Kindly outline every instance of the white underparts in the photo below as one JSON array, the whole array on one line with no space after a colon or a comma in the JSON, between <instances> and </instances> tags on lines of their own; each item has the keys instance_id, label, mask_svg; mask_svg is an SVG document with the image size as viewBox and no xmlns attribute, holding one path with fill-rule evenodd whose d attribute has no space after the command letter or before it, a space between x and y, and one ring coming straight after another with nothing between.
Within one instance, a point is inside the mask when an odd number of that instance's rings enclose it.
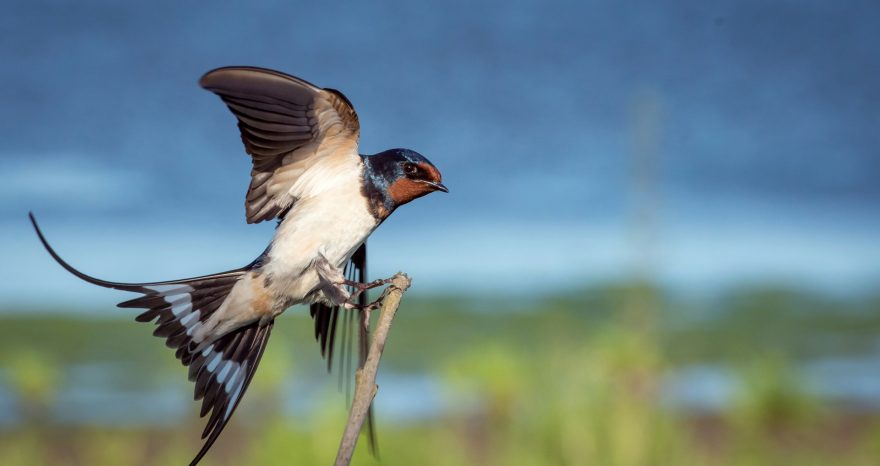
<instances>
[{"instance_id":1,"label":"white underparts","mask_svg":"<svg viewBox=\"0 0 880 466\"><path fill-rule=\"evenodd\" d=\"M378 222L369 211L368 202L361 192L363 165L361 158L355 154L322 157L297 176L290 186L288 193L295 201L276 231L263 267L243 274L216 310L207 315L193 308L191 296L192 287L184 284L155 285L146 287L163 296L173 314L200 351L207 352L204 357L210 357L211 343L221 336L256 321L273 318L291 305L318 300L333 303L347 298L344 288L338 286L343 278L342 267L376 227ZM241 389L245 370L239 364L218 358L207 362L229 394Z\"/></svg>"},{"instance_id":2,"label":"white underparts","mask_svg":"<svg viewBox=\"0 0 880 466\"><path fill-rule=\"evenodd\" d=\"M317 165L301 176L294 187L309 185L309 191L321 194L298 199L277 229L270 249L268 262L262 271L271 278L272 292L283 297L287 306L323 297L315 296L315 292L322 284L321 276L335 276L342 280L342 268L354 252L377 226L377 221L369 211L367 200L361 192L363 166L359 158L357 164L344 164L339 160L323 165ZM319 274L315 267L321 262L330 268Z\"/></svg>"}]
</instances>

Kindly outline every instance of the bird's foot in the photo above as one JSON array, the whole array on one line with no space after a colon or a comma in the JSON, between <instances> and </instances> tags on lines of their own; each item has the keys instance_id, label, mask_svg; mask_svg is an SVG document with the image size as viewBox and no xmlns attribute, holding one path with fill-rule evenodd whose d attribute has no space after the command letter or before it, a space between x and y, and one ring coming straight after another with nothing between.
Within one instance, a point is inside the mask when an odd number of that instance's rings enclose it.
<instances>
[{"instance_id":1,"label":"bird's foot","mask_svg":"<svg viewBox=\"0 0 880 466\"><path fill-rule=\"evenodd\" d=\"M383 296L368 304L363 305L346 301L343 305L344 308L356 310L369 313L371 311L377 309L381 307L384 296Z\"/></svg>"},{"instance_id":2,"label":"bird's foot","mask_svg":"<svg viewBox=\"0 0 880 466\"><path fill-rule=\"evenodd\" d=\"M367 283L363 283L346 279L343 282L343 284L352 288L351 298L353 298L368 290L389 284L392 282L392 278L387 278L383 279L378 279Z\"/></svg>"},{"instance_id":3,"label":"bird's foot","mask_svg":"<svg viewBox=\"0 0 880 466\"><path fill-rule=\"evenodd\" d=\"M349 298L344 302L343 307L350 309L356 309L369 312L380 307L384 299L391 287L385 288L379 297L371 303L363 305L352 302L356 297L370 289L375 288L392 283L392 278L374 280L367 283L362 283L345 279L344 284L353 288Z\"/></svg>"}]
</instances>

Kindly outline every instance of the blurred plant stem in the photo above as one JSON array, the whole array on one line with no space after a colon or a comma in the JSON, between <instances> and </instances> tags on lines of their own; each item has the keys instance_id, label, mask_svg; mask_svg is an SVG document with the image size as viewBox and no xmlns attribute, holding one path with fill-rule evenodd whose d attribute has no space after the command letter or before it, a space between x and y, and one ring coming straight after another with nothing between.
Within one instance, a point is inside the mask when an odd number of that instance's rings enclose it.
<instances>
[{"instance_id":1,"label":"blurred plant stem","mask_svg":"<svg viewBox=\"0 0 880 466\"><path fill-rule=\"evenodd\" d=\"M363 365L357 369L355 391L349 416L349 420L342 437L334 466L348 466L351 461L357 441L377 391L376 379L380 361L391 326L403 295L411 284L411 279L403 273L398 273L392 279L391 283L383 295L379 318L372 335L366 360Z\"/></svg>"},{"instance_id":2,"label":"blurred plant stem","mask_svg":"<svg viewBox=\"0 0 880 466\"><path fill-rule=\"evenodd\" d=\"M661 109L660 98L657 93L650 90L643 90L636 93L633 100L631 129L633 145L632 150L631 195L632 208L630 229L631 233L633 257L632 272L634 285L626 296L627 301L622 308L624 322L636 330L652 333L655 329L658 310L654 284L658 257L658 226L660 219L660 194L658 172L661 130Z\"/></svg>"}]
</instances>

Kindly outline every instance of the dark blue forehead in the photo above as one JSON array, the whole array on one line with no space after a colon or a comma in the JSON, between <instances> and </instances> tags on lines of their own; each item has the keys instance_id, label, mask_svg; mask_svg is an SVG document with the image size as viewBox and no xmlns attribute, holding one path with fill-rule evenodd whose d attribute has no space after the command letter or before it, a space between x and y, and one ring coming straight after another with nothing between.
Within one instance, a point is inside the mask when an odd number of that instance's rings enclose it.
<instances>
[{"instance_id":1,"label":"dark blue forehead","mask_svg":"<svg viewBox=\"0 0 880 466\"><path fill-rule=\"evenodd\" d=\"M387 180L392 180L403 175L403 165L407 162L417 164L427 164L433 166L430 161L420 154L412 150L406 149L399 148L387 150L370 156L364 156L364 161L370 173L380 175Z\"/></svg>"},{"instance_id":2,"label":"dark blue forehead","mask_svg":"<svg viewBox=\"0 0 880 466\"><path fill-rule=\"evenodd\" d=\"M394 152L397 157L404 160L414 163L420 163L425 162L430 163L425 157L418 153L412 150L408 149L391 149L390 152Z\"/></svg>"}]
</instances>

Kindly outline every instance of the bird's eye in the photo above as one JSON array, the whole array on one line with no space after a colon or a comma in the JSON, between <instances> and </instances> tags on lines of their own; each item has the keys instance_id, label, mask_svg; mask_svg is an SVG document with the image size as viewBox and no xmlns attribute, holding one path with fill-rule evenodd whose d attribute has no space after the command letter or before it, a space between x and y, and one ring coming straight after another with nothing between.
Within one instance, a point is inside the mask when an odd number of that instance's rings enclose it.
<instances>
[{"instance_id":1,"label":"bird's eye","mask_svg":"<svg viewBox=\"0 0 880 466\"><path fill-rule=\"evenodd\" d=\"M404 166L404 172L408 175L414 175L418 172L417 168L414 164L410 163L405 163Z\"/></svg>"}]
</instances>

